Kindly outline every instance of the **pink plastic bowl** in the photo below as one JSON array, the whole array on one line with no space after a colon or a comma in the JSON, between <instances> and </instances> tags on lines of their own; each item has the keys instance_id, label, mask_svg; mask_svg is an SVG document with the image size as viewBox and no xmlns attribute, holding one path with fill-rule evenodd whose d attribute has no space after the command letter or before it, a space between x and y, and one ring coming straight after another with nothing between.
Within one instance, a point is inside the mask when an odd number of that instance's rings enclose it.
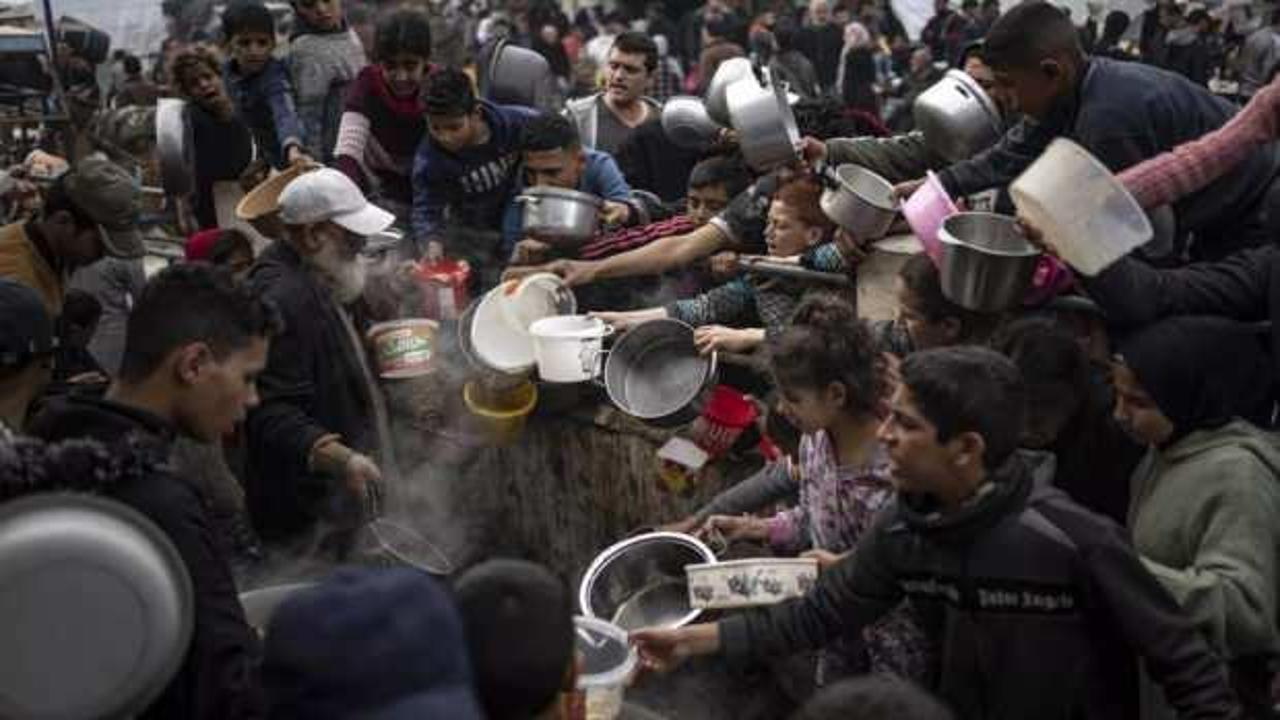
<instances>
[{"instance_id":1,"label":"pink plastic bowl","mask_svg":"<svg viewBox=\"0 0 1280 720\"><path fill-rule=\"evenodd\" d=\"M945 219L960 211L934 173L929 172L923 185L904 202L902 212L913 232L921 242L925 252L936 264L940 261L941 249L938 233Z\"/></svg>"}]
</instances>

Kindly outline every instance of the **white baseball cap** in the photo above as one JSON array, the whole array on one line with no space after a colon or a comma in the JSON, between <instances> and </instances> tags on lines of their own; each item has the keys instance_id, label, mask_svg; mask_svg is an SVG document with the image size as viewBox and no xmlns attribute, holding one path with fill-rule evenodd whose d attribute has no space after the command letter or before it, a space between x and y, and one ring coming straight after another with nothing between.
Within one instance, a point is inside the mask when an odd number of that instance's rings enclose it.
<instances>
[{"instance_id":1,"label":"white baseball cap","mask_svg":"<svg viewBox=\"0 0 1280 720\"><path fill-rule=\"evenodd\" d=\"M324 168L298 176L288 184L279 196L279 215L282 222L288 225L306 225L330 220L356 235L367 236L383 231L395 221L394 215L368 202L357 185L342 172L331 168Z\"/></svg>"}]
</instances>

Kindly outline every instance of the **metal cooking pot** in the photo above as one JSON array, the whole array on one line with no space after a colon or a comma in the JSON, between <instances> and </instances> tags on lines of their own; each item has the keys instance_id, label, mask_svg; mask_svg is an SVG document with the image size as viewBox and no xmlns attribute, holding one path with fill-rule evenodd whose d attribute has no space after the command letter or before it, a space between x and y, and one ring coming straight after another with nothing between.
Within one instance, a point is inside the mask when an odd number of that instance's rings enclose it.
<instances>
[{"instance_id":1,"label":"metal cooking pot","mask_svg":"<svg viewBox=\"0 0 1280 720\"><path fill-rule=\"evenodd\" d=\"M182 196L193 192L194 162L194 144L187 103L183 100L172 98L160 98L157 103L156 124L157 151L159 160L162 184L167 194Z\"/></svg>"},{"instance_id":2,"label":"metal cooking pot","mask_svg":"<svg viewBox=\"0 0 1280 720\"><path fill-rule=\"evenodd\" d=\"M597 230L599 212L604 202L592 195L568 189L540 186L525 189L515 200L523 205L523 229L526 234L548 241L554 245L577 244L594 236Z\"/></svg>"},{"instance_id":3,"label":"metal cooking pot","mask_svg":"<svg viewBox=\"0 0 1280 720\"><path fill-rule=\"evenodd\" d=\"M941 290L948 299L969 310L980 312L1001 312L1019 305L1031 284L1041 253L1025 239L1014 218L990 213L969 212L952 215L944 221L939 236L941 251L939 267Z\"/></svg>"},{"instance_id":4,"label":"metal cooking pot","mask_svg":"<svg viewBox=\"0 0 1280 720\"><path fill-rule=\"evenodd\" d=\"M752 63L749 59L738 57L723 61L718 67L704 95L706 112L711 120L723 126L732 126L731 117L727 95L728 88L739 80L754 76Z\"/></svg>"},{"instance_id":5,"label":"metal cooking pot","mask_svg":"<svg viewBox=\"0 0 1280 720\"><path fill-rule=\"evenodd\" d=\"M797 157L801 140L794 115L781 85L773 83L762 86L753 75L734 82L727 90L727 96L732 125L737 132L739 145L745 159L752 169L762 173L793 162Z\"/></svg>"},{"instance_id":6,"label":"metal cooking pot","mask_svg":"<svg viewBox=\"0 0 1280 720\"><path fill-rule=\"evenodd\" d=\"M633 537L614 544L596 556L583 576L579 589L580 610L584 615L609 621L628 631L647 627L677 628L696 620L702 612L689 605L685 565L715 562L715 555L706 545L693 536L668 532L654 532Z\"/></svg>"},{"instance_id":7,"label":"metal cooking pot","mask_svg":"<svg viewBox=\"0 0 1280 720\"><path fill-rule=\"evenodd\" d=\"M1002 134L1002 121L998 108L977 83L967 73L952 69L943 78L918 96L912 108L916 127L922 131L927 145L930 149L949 161L956 162L969 158L996 142Z\"/></svg>"},{"instance_id":8,"label":"metal cooking pot","mask_svg":"<svg viewBox=\"0 0 1280 720\"><path fill-rule=\"evenodd\" d=\"M481 90L484 97L495 103L519 105L544 109L549 109L559 100L553 86L555 81L547 60L538 52L512 44L506 38L495 41L489 54L487 68L481 76Z\"/></svg>"},{"instance_id":9,"label":"metal cooking pot","mask_svg":"<svg viewBox=\"0 0 1280 720\"><path fill-rule=\"evenodd\" d=\"M824 190L820 200L820 205L825 215L861 241L871 241L883 238L898 213L899 204L892 185L886 180L873 172L857 165L845 164L826 174L826 178L832 186Z\"/></svg>"},{"instance_id":10,"label":"metal cooking pot","mask_svg":"<svg viewBox=\"0 0 1280 720\"><path fill-rule=\"evenodd\" d=\"M611 402L624 412L636 418L659 426L673 427L689 423L700 414L704 393L716 383L717 354L707 357L699 354L693 341L694 329L686 323L670 318L645 322L623 334L608 353L604 368L604 385Z\"/></svg>"},{"instance_id":11,"label":"metal cooking pot","mask_svg":"<svg viewBox=\"0 0 1280 720\"><path fill-rule=\"evenodd\" d=\"M0 718L42 718L131 717L143 711L168 684L186 657L193 629L194 593L184 562L168 537L143 515L119 502L86 494L47 493L7 501L0 509L0 610L6 624L4 652L0 654Z\"/></svg>"},{"instance_id":12,"label":"metal cooking pot","mask_svg":"<svg viewBox=\"0 0 1280 720\"><path fill-rule=\"evenodd\" d=\"M667 100L663 107L661 121L665 133L672 142L681 147L697 150L705 149L714 143L723 127L711 119L702 100L692 96L677 96Z\"/></svg>"}]
</instances>

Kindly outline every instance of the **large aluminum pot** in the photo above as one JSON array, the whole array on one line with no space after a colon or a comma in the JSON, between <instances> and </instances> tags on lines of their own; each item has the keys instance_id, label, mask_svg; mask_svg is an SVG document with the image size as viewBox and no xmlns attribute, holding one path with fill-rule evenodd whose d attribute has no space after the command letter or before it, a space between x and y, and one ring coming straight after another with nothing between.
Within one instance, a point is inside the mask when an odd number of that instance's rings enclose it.
<instances>
[{"instance_id":1,"label":"large aluminum pot","mask_svg":"<svg viewBox=\"0 0 1280 720\"><path fill-rule=\"evenodd\" d=\"M682 425L695 419L701 412L704 393L715 384L717 362L715 353L708 357L700 354L694 344L694 328L676 319L660 319L643 323L622 335L609 352L604 366L604 380L606 391L612 403L624 412L638 419L657 425L671 427Z\"/></svg>"},{"instance_id":2,"label":"large aluminum pot","mask_svg":"<svg viewBox=\"0 0 1280 720\"><path fill-rule=\"evenodd\" d=\"M584 575L579 588L579 604L583 615L607 620L627 631L647 627L677 628L693 622L702 612L689 604L685 565L716 562L715 554L697 538L680 533L656 532L636 536L614 544L596 556Z\"/></svg>"},{"instance_id":3,"label":"large aluminum pot","mask_svg":"<svg viewBox=\"0 0 1280 720\"><path fill-rule=\"evenodd\" d=\"M515 45L504 39L499 39L481 56L488 59L487 64L482 64L483 71L480 80L481 91L484 97L496 103L519 105L549 110L559 99L554 87L555 81L548 62L542 55L535 51Z\"/></svg>"},{"instance_id":4,"label":"large aluminum pot","mask_svg":"<svg viewBox=\"0 0 1280 720\"><path fill-rule=\"evenodd\" d=\"M1002 134L1002 125L998 108L977 83L967 74L958 70L949 70L943 78L918 96L912 108L916 127L923 132L927 146L948 161L955 162L969 158L996 142Z\"/></svg>"},{"instance_id":5,"label":"large aluminum pot","mask_svg":"<svg viewBox=\"0 0 1280 720\"><path fill-rule=\"evenodd\" d=\"M872 241L884 237L899 211L899 202L890 183L875 173L857 165L846 164L840 166L827 176L835 186L825 189L820 200L820 205L825 215L861 241Z\"/></svg>"},{"instance_id":6,"label":"large aluminum pot","mask_svg":"<svg viewBox=\"0 0 1280 720\"><path fill-rule=\"evenodd\" d=\"M988 213L969 212L953 215L945 220L939 235L941 244L940 280L942 293L953 302L969 310L980 312L1001 312L1019 305L1031 285L1041 252L1028 242L1012 217Z\"/></svg>"},{"instance_id":7,"label":"large aluminum pot","mask_svg":"<svg viewBox=\"0 0 1280 720\"><path fill-rule=\"evenodd\" d=\"M163 188L169 195L182 196L194 190L194 142L187 103L182 99L162 98L157 102L156 126L157 150Z\"/></svg>"},{"instance_id":8,"label":"large aluminum pot","mask_svg":"<svg viewBox=\"0 0 1280 720\"><path fill-rule=\"evenodd\" d=\"M7 501L0 508L0 611L5 622L4 651L0 653L0 718L124 718L141 714L168 684L186 657L193 630L194 594L186 566L170 539L141 513L118 502L87 494L44 493Z\"/></svg>"},{"instance_id":9,"label":"large aluminum pot","mask_svg":"<svg viewBox=\"0 0 1280 720\"><path fill-rule=\"evenodd\" d=\"M600 199L592 195L568 189L540 186L525 189L515 200L523 204L523 229L526 234L556 244L577 244L594 236L598 227L598 216L603 203Z\"/></svg>"},{"instance_id":10,"label":"large aluminum pot","mask_svg":"<svg viewBox=\"0 0 1280 720\"><path fill-rule=\"evenodd\" d=\"M677 96L667 100L663 107L661 121L665 133L672 142L681 147L696 150L702 150L713 144L723 127L711 119L702 100L692 96Z\"/></svg>"},{"instance_id":11,"label":"large aluminum pot","mask_svg":"<svg viewBox=\"0 0 1280 720\"><path fill-rule=\"evenodd\" d=\"M752 64L749 59L738 57L723 61L718 67L704 95L706 110L709 118L720 125L728 127L732 124L727 95L728 88L737 81L745 78L754 77Z\"/></svg>"},{"instance_id":12,"label":"large aluminum pot","mask_svg":"<svg viewBox=\"0 0 1280 720\"><path fill-rule=\"evenodd\" d=\"M738 135L739 146L746 161L755 170L762 173L793 162L798 156L801 139L795 118L783 87L775 82L764 86L753 76L738 80L728 88L727 95L732 125Z\"/></svg>"}]
</instances>

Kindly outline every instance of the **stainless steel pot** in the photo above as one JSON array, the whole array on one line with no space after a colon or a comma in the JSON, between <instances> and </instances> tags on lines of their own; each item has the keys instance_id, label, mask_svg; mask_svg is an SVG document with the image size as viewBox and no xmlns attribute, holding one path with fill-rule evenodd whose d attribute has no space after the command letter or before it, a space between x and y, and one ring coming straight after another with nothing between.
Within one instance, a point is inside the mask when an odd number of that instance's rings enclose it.
<instances>
[{"instance_id":1,"label":"stainless steel pot","mask_svg":"<svg viewBox=\"0 0 1280 720\"><path fill-rule=\"evenodd\" d=\"M167 685L186 657L193 629L194 593L185 564L169 538L142 514L118 502L85 494L47 493L7 501L0 509L0 610L5 622L4 652L0 653L0 718L46 718L131 717L143 711Z\"/></svg>"},{"instance_id":2,"label":"stainless steel pot","mask_svg":"<svg viewBox=\"0 0 1280 720\"><path fill-rule=\"evenodd\" d=\"M511 104L537 108L548 109L558 100L554 87L555 80L547 60L538 52L512 44L506 38L495 42L488 56L489 62L481 78L482 93L487 99L500 104Z\"/></svg>"},{"instance_id":3,"label":"stainless steel pot","mask_svg":"<svg viewBox=\"0 0 1280 720\"><path fill-rule=\"evenodd\" d=\"M723 126L727 127L732 125L731 117L727 95L728 88L734 83L742 79L754 76L752 64L749 59L740 57L727 59L721 63L708 86L704 96L706 110L710 119Z\"/></svg>"},{"instance_id":4,"label":"stainless steel pot","mask_svg":"<svg viewBox=\"0 0 1280 720\"><path fill-rule=\"evenodd\" d=\"M879 239L885 235L898 213L899 203L892 186L888 181L871 171L853 164L844 164L828 175L835 185L824 190L820 200L821 208L829 218L861 241L871 241Z\"/></svg>"},{"instance_id":5,"label":"stainless steel pot","mask_svg":"<svg viewBox=\"0 0 1280 720\"><path fill-rule=\"evenodd\" d=\"M1016 306L1021 302L1030 286L1039 260L1040 252L1025 239L1014 218L995 214L970 212L953 215L946 219L939 234L941 253L939 268L942 292L949 300L969 310L980 312L1001 312Z\"/></svg>"},{"instance_id":6,"label":"stainless steel pot","mask_svg":"<svg viewBox=\"0 0 1280 720\"><path fill-rule=\"evenodd\" d=\"M916 127L923 132L927 147L949 161L955 162L969 158L996 142L1002 134L1002 123L998 108L977 83L967 73L952 69L943 78L918 96L912 108Z\"/></svg>"},{"instance_id":7,"label":"stainless steel pot","mask_svg":"<svg viewBox=\"0 0 1280 720\"><path fill-rule=\"evenodd\" d=\"M705 544L690 535L667 532L653 532L633 537L616 543L597 555L583 576L579 589L579 605L584 615L609 621L628 631L646 627L678 628L696 620L702 612L689 605L685 565L715 562L715 556Z\"/></svg>"},{"instance_id":8,"label":"stainless steel pot","mask_svg":"<svg viewBox=\"0 0 1280 720\"><path fill-rule=\"evenodd\" d=\"M682 147L697 150L702 150L712 145L723 128L711 119L702 100L692 96L677 96L667 100L663 107L661 121L665 133L672 142Z\"/></svg>"},{"instance_id":9,"label":"stainless steel pot","mask_svg":"<svg viewBox=\"0 0 1280 720\"><path fill-rule=\"evenodd\" d=\"M797 158L801 140L794 115L781 85L774 83L763 85L753 75L734 82L726 91L732 125L738 135L739 146L746 161L755 170L762 173L790 163Z\"/></svg>"},{"instance_id":10,"label":"stainless steel pot","mask_svg":"<svg viewBox=\"0 0 1280 720\"><path fill-rule=\"evenodd\" d=\"M717 357L714 353L708 357L699 354L694 344L692 327L675 319L660 319L643 323L622 335L608 353L603 373L606 392L614 405L633 417L660 426L673 427L690 422L700 414L705 392L715 384Z\"/></svg>"},{"instance_id":11,"label":"stainless steel pot","mask_svg":"<svg viewBox=\"0 0 1280 720\"><path fill-rule=\"evenodd\" d=\"M160 166L162 185L167 193L176 196L188 195L194 188L194 144L187 103L183 100L172 98L162 98L157 102L156 124L157 152Z\"/></svg>"},{"instance_id":12,"label":"stainless steel pot","mask_svg":"<svg viewBox=\"0 0 1280 720\"><path fill-rule=\"evenodd\" d=\"M525 189L515 200L523 204L523 229L525 233L556 245L577 244L594 236L597 230L599 212L603 204L600 199L592 195L568 189L540 186Z\"/></svg>"}]
</instances>

